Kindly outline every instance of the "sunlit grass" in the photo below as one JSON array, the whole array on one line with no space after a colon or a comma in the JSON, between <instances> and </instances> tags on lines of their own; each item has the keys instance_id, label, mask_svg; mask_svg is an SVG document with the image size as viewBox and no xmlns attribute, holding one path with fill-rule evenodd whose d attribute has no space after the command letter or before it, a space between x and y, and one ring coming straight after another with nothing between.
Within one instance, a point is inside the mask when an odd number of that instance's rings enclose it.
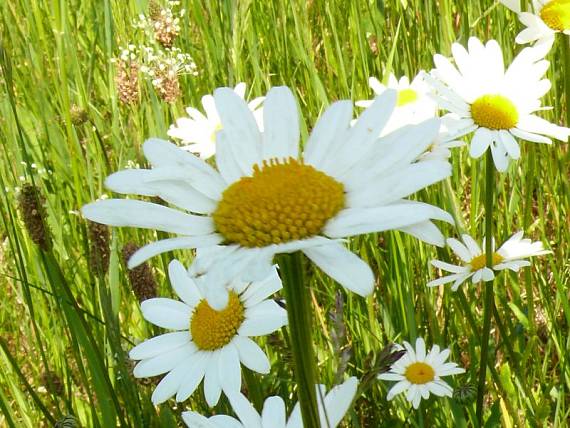
<instances>
[{"instance_id":1,"label":"sunlit grass","mask_svg":"<svg viewBox=\"0 0 570 428\"><path fill-rule=\"evenodd\" d=\"M146 1L89 0L85 1L10 0L0 3L2 38L0 110L1 214L0 282L4 297L0 301L0 426L19 427L51 426L66 415L73 415L85 427L135 426L181 426L180 412L188 408L208 414L212 413L199 393L176 407L173 400L155 408L150 401L153 382L140 383L130 375L132 365L126 354L133 344L151 336L154 329L143 320L122 262L121 249L126 242L148 243L154 233L125 229L112 229L109 271L103 276L89 266L90 244L87 224L77 212L81 206L106 194L103 178L132 162L144 165L140 144L151 135L165 138L168 127L190 105L199 106L200 98L217 87L247 82L250 97L262 95L272 86L283 84L293 88L303 114L302 133L306 136L325 106L336 99L369 99L368 76L409 75L432 68L433 53L449 54L452 41L465 42L470 35L497 39L509 61L521 48L513 43L520 26L513 13L491 1L414 0L362 1L188 1L175 46L191 54L199 69L199 76L181 76L182 96L175 104L164 103L148 81L141 80L140 103L126 107L119 102L114 81L116 65L109 60L118 55L120 45L145 43L146 35L130 26L134 18L147 11ZM498 243L518 230L551 248L554 254L537 259L522 274L504 273L494 284L501 326L494 319L489 352L497 361L490 371L486 410L489 426L565 426L570 416L570 366L568 361L570 317L570 289L568 144L546 146L522 142L522 157L500 176L495 211ZM340 370L363 379L375 368L375 358L389 342L424 337L428 343L451 347L453 358L468 371L450 381L455 388L477 383L482 317L482 287L467 286L452 294L448 288L429 289L424 285L437 274L428 264L431 259L451 260L452 252L425 245L399 232L355 238L350 246L375 269L378 284L374 296L367 299L343 292L322 272L309 271L316 313L314 337L321 381L332 386ZM373 379L346 418L346 427L471 426L475 419L475 398L431 400L417 413L402 398L386 403L387 384ZM478 237L484 235L484 165L460 149L452 153L453 176L421 194L422 199L456 214L458 227L442 226L447 237L466 231ZM273 368L268 376L247 373L262 395L290 396L294 386L285 332L265 341ZM30 240L17 207L17 193L25 183L35 183L46 200L47 220L54 246L42 250ZM555 108L544 114L555 123L564 123L567 114L564 86L570 76L564 74L563 48L568 39L560 39L548 58L552 62L548 75L553 85L545 103ZM343 297L346 340L334 349L332 340L338 293ZM165 274L169 256L150 260L162 296L172 293ZM222 399L215 412L231 412L228 403ZM343 351L352 355L345 367L341 362ZM73 110L85 111L85 120L77 120ZM179 251L179 259L188 262L191 255Z\"/></svg>"}]
</instances>

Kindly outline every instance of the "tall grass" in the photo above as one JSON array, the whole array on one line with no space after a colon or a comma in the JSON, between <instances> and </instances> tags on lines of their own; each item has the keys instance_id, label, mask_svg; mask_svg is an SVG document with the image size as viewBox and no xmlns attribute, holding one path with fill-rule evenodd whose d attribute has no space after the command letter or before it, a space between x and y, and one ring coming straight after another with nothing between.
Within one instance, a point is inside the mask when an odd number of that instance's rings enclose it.
<instances>
[{"instance_id":1,"label":"tall grass","mask_svg":"<svg viewBox=\"0 0 570 428\"><path fill-rule=\"evenodd\" d=\"M183 1L187 10L176 45L195 58L200 75L182 77L183 97L173 105L160 101L149 82L143 82L140 103L129 107L119 104L114 83L115 65L110 61L126 43L144 44L145 36L130 25L139 13L147 13L147 0L9 0L1 2L0 183L0 290L0 427L49 427L71 414L82 427L180 427L179 413L186 408L211 414L200 392L181 405L172 400L155 408L151 403L152 382L143 384L132 377L127 351L154 330L143 320L119 253L125 242L149 243L155 232L112 229L109 272L100 274L89 267L90 247L87 225L77 212L82 205L106 194L102 179L132 161L142 164L141 143L149 136L166 137L166 129L187 105L199 106L200 97L218 87L247 81L249 94L262 96L271 86L286 84L294 90L304 117L302 132L306 135L323 109L335 99L369 99L368 76L386 77L389 72L411 75L432 67L433 53L449 54L452 41L465 42L470 35L498 39L509 61L521 49L513 43L520 25L512 13L492 1L412 0ZM553 254L536 260L523 274L506 273L494 282L496 309L490 340L489 390L485 398L486 426L565 426L570 418L570 303L568 146L522 143L523 157L499 177L495 208L495 238L500 241L519 229L553 249ZM351 246L374 268L378 281L374 295L367 299L340 292L344 303L343 318L347 334L345 348L352 352L346 371L362 378L373 371L379 352L390 342L425 337L428 342L450 347L454 359L468 369L466 375L454 377L454 388L476 385L481 344L483 288L469 285L452 294L447 288L426 289L425 285L435 274L427 264L434 257L449 259L451 254L395 232L355 239ZM412 412L402 399L387 403L385 383L372 380L347 417L347 427L422 426L426 427L469 426L475 422L475 398L435 400L424 403L421 412ZM484 235L484 165L460 149L452 154L453 176L420 196L458 215L458 227L442 226L447 237L466 231L478 236ZM316 311L313 333L320 381L331 386L341 366L341 351L330 344L337 304L337 286L321 272L311 270L312 298ZM269 376L246 373L250 384L258 384L260 397L275 395L289 397L294 385L285 332L274 335L264 343L273 366ZM17 195L24 183L33 183L45 198L47 221L54 245L42 250L30 240L17 207ZM546 103L555 107L547 115L553 122L564 123L568 113L564 92L570 76L564 73L564 53L569 41L561 38L549 56L552 87ZM171 294L166 275L167 257L150 261L162 296ZM72 110L78 107L86 113L86 122L74 120ZM228 403L222 400L214 412L230 412ZM179 252L180 260L190 262L190 254Z\"/></svg>"}]
</instances>

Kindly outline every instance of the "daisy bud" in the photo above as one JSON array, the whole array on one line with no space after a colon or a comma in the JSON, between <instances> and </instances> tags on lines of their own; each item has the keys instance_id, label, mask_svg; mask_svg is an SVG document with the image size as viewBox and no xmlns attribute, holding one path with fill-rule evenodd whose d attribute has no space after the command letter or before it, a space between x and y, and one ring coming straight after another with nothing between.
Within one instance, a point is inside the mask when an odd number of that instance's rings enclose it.
<instances>
[{"instance_id":1,"label":"daisy bud","mask_svg":"<svg viewBox=\"0 0 570 428\"><path fill-rule=\"evenodd\" d=\"M45 201L38 188L30 184L26 184L21 189L19 197L19 207L26 228L32 241L36 244L43 250L48 250L51 246L51 239L48 228L45 222L46 213L43 205Z\"/></svg>"},{"instance_id":2,"label":"daisy bud","mask_svg":"<svg viewBox=\"0 0 570 428\"><path fill-rule=\"evenodd\" d=\"M110 239L108 227L102 224L88 221L88 232L90 244L89 264L91 271L97 272L99 275L104 276L108 269L110 257L109 241Z\"/></svg>"},{"instance_id":3,"label":"daisy bud","mask_svg":"<svg viewBox=\"0 0 570 428\"><path fill-rule=\"evenodd\" d=\"M154 276L150 267L147 263L142 263L142 264L128 271L129 280L134 293L140 302L157 296L157 285ZM127 243L123 248L122 253L124 262L126 266L130 258L139 248L135 243Z\"/></svg>"}]
</instances>

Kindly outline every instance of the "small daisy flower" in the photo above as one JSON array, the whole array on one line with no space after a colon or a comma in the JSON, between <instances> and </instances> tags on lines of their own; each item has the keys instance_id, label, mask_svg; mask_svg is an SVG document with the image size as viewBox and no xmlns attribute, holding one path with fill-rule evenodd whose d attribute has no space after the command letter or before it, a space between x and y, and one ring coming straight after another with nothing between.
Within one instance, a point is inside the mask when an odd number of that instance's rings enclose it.
<instances>
[{"instance_id":1,"label":"small daisy flower","mask_svg":"<svg viewBox=\"0 0 570 428\"><path fill-rule=\"evenodd\" d=\"M303 428L299 404L296 404L288 420L287 419L284 401L279 397L275 396L270 397L265 400L261 416L243 394L236 394L229 397L233 409L240 420L224 415L217 415L207 418L195 412L187 411L182 414L184 422L191 428ZM324 385L317 385L317 401L321 427L336 428L351 405L357 390L358 382L355 377L351 377L342 384L335 387L327 394Z\"/></svg>"},{"instance_id":2,"label":"small daisy flower","mask_svg":"<svg viewBox=\"0 0 570 428\"><path fill-rule=\"evenodd\" d=\"M451 153L450 149L464 146L466 143L458 139L464 135L457 128L459 125L458 121L448 115L441 118L441 126L438 134L423 154L419 157L418 161L441 160L446 161L451 157Z\"/></svg>"},{"instance_id":3,"label":"small daisy flower","mask_svg":"<svg viewBox=\"0 0 570 428\"><path fill-rule=\"evenodd\" d=\"M158 196L182 209L176 209L149 202L126 199L116 199L96 202L83 207L84 216L94 221L115 226L131 226L154 229L178 234L183 236L153 243L141 248L128 262L132 268L152 256L175 249L216 247L208 252L209 274L214 276L212 283L221 286L229 279L269 269L276 254L301 251L327 274L351 291L363 296L371 294L374 288L374 274L368 265L345 246L341 238L390 230L401 230L431 244L444 245L444 237L431 220L454 221L448 213L434 206L405 198L451 175L451 164L441 161L415 162L434 139L440 127L440 119L431 119L420 124L408 126L379 139L381 131L389 119L396 103L396 92L388 89L361 115L355 125L351 127L352 103L348 101L335 102L317 123L301 155L299 140L300 131L297 104L290 89L278 86L269 92L264 104L264 131L261 135L252 113L243 99L229 88L220 88L213 93L224 129L218 132L216 144L216 170L209 164L165 141L149 140L142 147L153 168L117 172L106 179L106 186L116 192ZM221 309L227 304L227 294L212 291L207 300L214 308Z\"/></svg>"},{"instance_id":4,"label":"small daisy flower","mask_svg":"<svg viewBox=\"0 0 570 428\"><path fill-rule=\"evenodd\" d=\"M520 44L545 41L551 42L555 34L561 32L570 36L570 0L533 0L533 7L534 13L530 12L522 12L519 0L500 0L504 5L518 14L519 19L527 28L520 32L516 37L515 41Z\"/></svg>"},{"instance_id":5,"label":"small daisy flower","mask_svg":"<svg viewBox=\"0 0 570 428\"><path fill-rule=\"evenodd\" d=\"M550 81L543 77L550 63L543 59L547 51L543 46L523 49L505 72L501 48L494 39L483 45L477 38L471 37L468 43L468 50L459 44L453 43L452 50L455 66L446 58L441 55L435 55L434 60L436 67L432 72L433 77L426 77L434 88L436 97L441 107L450 111L455 118L459 120L464 134L474 132L470 145L470 155L474 158L480 158L490 147L496 167L499 171L506 171L510 159L518 159L521 153L516 138L539 143L551 143L551 137L565 142L570 135L570 129L554 125L533 113L542 109L540 99L551 87Z\"/></svg>"},{"instance_id":6,"label":"small daisy flower","mask_svg":"<svg viewBox=\"0 0 570 428\"><path fill-rule=\"evenodd\" d=\"M381 94L388 88L393 89L397 91L397 101L395 110L386 126L382 131L383 136L403 126L411 124L418 124L428 119L436 117L437 105L429 96L430 88L424 80L425 71L421 71L411 82L407 76L403 76L399 80L391 73L388 80L388 86L383 85L376 77L369 77L369 84L376 96ZM356 105L362 107L369 107L373 102L373 100L362 100L356 102Z\"/></svg>"},{"instance_id":7,"label":"small daisy flower","mask_svg":"<svg viewBox=\"0 0 570 428\"><path fill-rule=\"evenodd\" d=\"M523 232L519 231L511 237L492 255L493 261L492 269L486 267L486 255L476 241L470 236L466 234L462 235L463 243L453 238L447 239L447 243L453 251L464 263L463 265L455 265L438 260L434 260L430 263L435 267L453 274L429 282L427 286L432 287L454 282L451 289L455 292L463 282L472 277L472 283L494 280L494 275L493 269L497 271L507 269L517 272L523 267L530 266L530 262L522 259L550 253L552 251L544 250L542 242L533 242L529 239L523 239ZM483 240L483 248L485 248L485 240Z\"/></svg>"},{"instance_id":8,"label":"small daisy flower","mask_svg":"<svg viewBox=\"0 0 570 428\"><path fill-rule=\"evenodd\" d=\"M181 148L196 154L203 159L207 159L215 154L216 146L216 135L222 128L222 124L212 95L206 95L202 97L202 104L206 115L191 106L186 108L189 118L184 117L177 119L176 124L171 125L167 133L171 137L181 140ZM261 131L263 130L263 108L261 107L264 97L258 97L248 103L248 107L252 112ZM240 98L245 99L246 84L242 82L233 89Z\"/></svg>"},{"instance_id":9,"label":"small daisy flower","mask_svg":"<svg viewBox=\"0 0 570 428\"><path fill-rule=\"evenodd\" d=\"M129 357L140 361L133 370L136 378L156 376L166 373L152 394L153 404L159 404L176 394L176 401L184 401L193 393L204 378L204 396L210 406L216 405L223 390L226 395L239 392L241 385L241 364L253 371L264 374L269 372L270 364L264 352L250 337L270 334L287 324L286 312L272 300L266 298L282 288L281 282L275 270L263 281L250 283L234 282L229 286L229 302L225 309L216 312L204 298L204 289L210 287L202 278L191 278L180 262L173 260L169 266L169 275L174 291L182 301L165 298L154 298L143 301L141 307L144 318L157 326L175 331L157 336L138 345L130 351Z\"/></svg>"},{"instance_id":10,"label":"small daisy flower","mask_svg":"<svg viewBox=\"0 0 570 428\"><path fill-rule=\"evenodd\" d=\"M427 400L431 393L440 397L446 396L451 397L454 390L440 377L464 373L465 369L458 367L457 363L445 362L449 356L451 350L447 349L440 351L439 345L434 345L426 356L425 341L417 337L415 351L408 342L404 342L404 348L406 352L398 361L393 364L388 372L378 375L379 379L398 382L388 391L387 398L388 402L399 394L405 392L407 400L417 409L422 398Z\"/></svg>"}]
</instances>

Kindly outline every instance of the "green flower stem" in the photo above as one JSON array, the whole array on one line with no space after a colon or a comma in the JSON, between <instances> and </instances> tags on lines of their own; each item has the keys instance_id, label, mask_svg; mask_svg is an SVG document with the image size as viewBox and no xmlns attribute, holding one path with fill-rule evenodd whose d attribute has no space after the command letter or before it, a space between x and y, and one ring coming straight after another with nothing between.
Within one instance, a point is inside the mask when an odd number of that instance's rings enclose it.
<instances>
[{"instance_id":1,"label":"green flower stem","mask_svg":"<svg viewBox=\"0 0 570 428\"><path fill-rule=\"evenodd\" d=\"M479 426L483 426L483 401L485 389L486 372L488 356L488 345L490 333L492 309L494 300L493 287L493 281L485 282L483 325L479 370L478 393L477 398L476 413ZM490 148L486 151L485 197L485 232L486 240L485 244L486 266L492 269L493 263L493 208L494 178L494 165Z\"/></svg>"},{"instance_id":2,"label":"green flower stem","mask_svg":"<svg viewBox=\"0 0 570 428\"><path fill-rule=\"evenodd\" d=\"M566 34L561 34L558 36L562 39L564 63L565 73L563 74L564 82L565 93L566 109L566 122L565 126L568 126L570 123L570 39Z\"/></svg>"},{"instance_id":3,"label":"green flower stem","mask_svg":"<svg viewBox=\"0 0 570 428\"><path fill-rule=\"evenodd\" d=\"M290 335L290 341L293 358L295 375L298 389L298 395L304 428L320 428L315 386L316 382L316 358L314 352L312 337L312 315L309 289L304 279L303 262L303 255L299 252L288 255L284 255L279 258L279 266L284 288Z\"/></svg>"}]
</instances>

